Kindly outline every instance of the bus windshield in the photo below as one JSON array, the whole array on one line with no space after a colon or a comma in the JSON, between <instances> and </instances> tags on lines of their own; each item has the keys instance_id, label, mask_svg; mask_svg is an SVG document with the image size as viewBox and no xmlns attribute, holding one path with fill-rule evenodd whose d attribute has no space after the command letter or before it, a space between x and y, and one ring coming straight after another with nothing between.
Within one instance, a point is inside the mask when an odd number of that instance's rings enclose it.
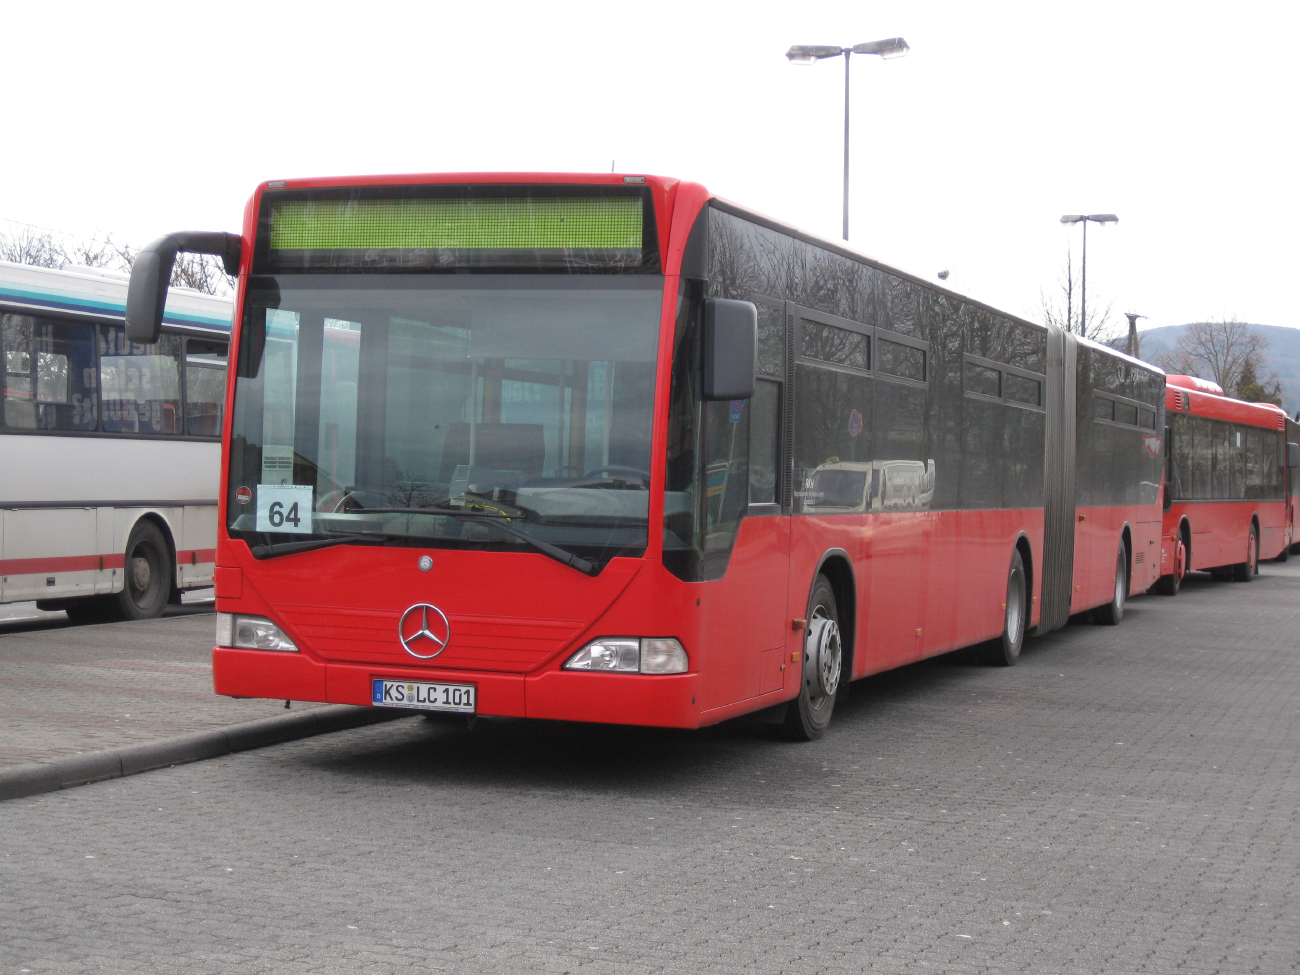
<instances>
[{"instance_id":1,"label":"bus windshield","mask_svg":"<svg viewBox=\"0 0 1300 975\"><path fill-rule=\"evenodd\" d=\"M234 536L262 545L371 532L392 544L527 551L519 531L602 564L617 554L642 554L646 543L653 396L663 278L659 275L479 274L352 274L265 275L249 280L238 361L229 471L228 526ZM492 519L507 519L514 532L499 529Z\"/></svg>"}]
</instances>

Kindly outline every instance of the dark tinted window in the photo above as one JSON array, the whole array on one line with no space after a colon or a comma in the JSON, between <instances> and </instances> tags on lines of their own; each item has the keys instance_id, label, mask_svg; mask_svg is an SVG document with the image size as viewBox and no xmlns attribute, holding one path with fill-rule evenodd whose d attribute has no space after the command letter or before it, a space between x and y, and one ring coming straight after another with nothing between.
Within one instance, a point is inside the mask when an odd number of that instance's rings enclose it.
<instances>
[{"instance_id":1,"label":"dark tinted window","mask_svg":"<svg viewBox=\"0 0 1300 975\"><path fill-rule=\"evenodd\" d=\"M1094 395L1093 400L1093 414L1096 419L1109 420L1114 420L1114 401Z\"/></svg>"},{"instance_id":2,"label":"dark tinted window","mask_svg":"<svg viewBox=\"0 0 1300 975\"><path fill-rule=\"evenodd\" d=\"M802 335L802 355L812 358L862 369L870 369L870 340L867 335L805 319L801 323Z\"/></svg>"},{"instance_id":3,"label":"dark tinted window","mask_svg":"<svg viewBox=\"0 0 1300 975\"><path fill-rule=\"evenodd\" d=\"M824 471L860 470L871 461L870 439L871 421L872 381L867 377L800 364L796 371L795 394L795 480L796 502L802 502L805 508L816 506L817 498L809 495Z\"/></svg>"},{"instance_id":4,"label":"dark tinted window","mask_svg":"<svg viewBox=\"0 0 1300 975\"><path fill-rule=\"evenodd\" d=\"M922 349L879 338L877 350L877 372L923 382L926 378L926 352Z\"/></svg>"},{"instance_id":5,"label":"dark tinted window","mask_svg":"<svg viewBox=\"0 0 1300 975\"><path fill-rule=\"evenodd\" d=\"M1139 411L1139 425L1144 429L1151 430L1155 430L1155 413L1150 410L1143 409Z\"/></svg>"},{"instance_id":6,"label":"dark tinted window","mask_svg":"<svg viewBox=\"0 0 1300 975\"><path fill-rule=\"evenodd\" d=\"M760 374L778 378L784 378L785 360L785 316L782 310L758 301L758 370Z\"/></svg>"},{"instance_id":7,"label":"dark tinted window","mask_svg":"<svg viewBox=\"0 0 1300 975\"><path fill-rule=\"evenodd\" d=\"M967 362L965 366L965 381L966 391L994 397L1001 397L1001 372L997 370L973 363Z\"/></svg>"},{"instance_id":8,"label":"dark tinted window","mask_svg":"<svg viewBox=\"0 0 1300 975\"><path fill-rule=\"evenodd\" d=\"M749 502L755 504L777 502L778 466L778 433L780 426L780 384L769 380L760 379L756 381L754 396L750 402L751 413L750 424Z\"/></svg>"},{"instance_id":9,"label":"dark tinted window","mask_svg":"<svg viewBox=\"0 0 1300 975\"><path fill-rule=\"evenodd\" d=\"M1006 398L1012 401L1037 406L1041 405L1041 382L1035 379L1031 379L1011 373L1006 373L1004 378Z\"/></svg>"},{"instance_id":10,"label":"dark tinted window","mask_svg":"<svg viewBox=\"0 0 1300 975\"><path fill-rule=\"evenodd\" d=\"M1115 421L1121 423L1133 426L1137 426L1138 416L1138 411L1136 406L1131 404L1117 402L1115 405Z\"/></svg>"}]
</instances>

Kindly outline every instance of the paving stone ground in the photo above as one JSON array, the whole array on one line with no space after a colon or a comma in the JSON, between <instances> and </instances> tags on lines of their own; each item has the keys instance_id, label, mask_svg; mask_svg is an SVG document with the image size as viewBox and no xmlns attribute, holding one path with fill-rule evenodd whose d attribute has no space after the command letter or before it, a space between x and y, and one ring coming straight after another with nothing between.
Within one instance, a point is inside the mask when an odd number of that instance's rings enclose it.
<instances>
[{"instance_id":1,"label":"paving stone ground","mask_svg":"<svg viewBox=\"0 0 1300 975\"><path fill-rule=\"evenodd\" d=\"M1192 578L1179 597L1135 599L1120 628L1079 625L1031 643L1018 667L1003 671L939 660L858 683L824 740L804 745L783 744L740 722L696 734L514 721L396 721L0 805L0 973L164 972L911 973L1290 973L1300 964L1300 565L1296 560L1243 585Z\"/></svg>"},{"instance_id":2,"label":"paving stone ground","mask_svg":"<svg viewBox=\"0 0 1300 975\"><path fill-rule=\"evenodd\" d=\"M0 769L84 753L163 739L283 713L283 702L233 700L213 694L210 658L215 628L210 589L206 597L170 609L163 619L75 626L61 613L44 613L30 603L5 606L0 613Z\"/></svg>"}]
</instances>

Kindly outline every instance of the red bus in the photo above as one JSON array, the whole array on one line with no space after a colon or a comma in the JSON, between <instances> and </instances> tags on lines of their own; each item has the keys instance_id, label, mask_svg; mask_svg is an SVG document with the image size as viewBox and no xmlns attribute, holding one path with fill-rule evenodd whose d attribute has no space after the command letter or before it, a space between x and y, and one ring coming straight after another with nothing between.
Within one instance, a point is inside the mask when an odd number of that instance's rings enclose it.
<instances>
[{"instance_id":1,"label":"red bus","mask_svg":"<svg viewBox=\"0 0 1300 975\"><path fill-rule=\"evenodd\" d=\"M1156 590L1167 595L1176 594L1186 571L1207 570L1216 578L1249 581L1257 574L1260 559L1285 558L1292 544L1294 469L1300 457L1300 446L1288 441L1288 418L1283 410L1270 404L1250 403L1226 397L1219 385L1190 376L1167 376L1166 403L1166 460L1161 577Z\"/></svg>"},{"instance_id":2,"label":"red bus","mask_svg":"<svg viewBox=\"0 0 1300 975\"><path fill-rule=\"evenodd\" d=\"M1029 629L1045 632L1086 611L1111 624L1158 577L1164 374L1112 350L1015 318L711 195L699 184L641 175L456 174L278 181L260 185L248 206L242 234L176 234L156 241L136 260L127 320L144 341L177 250L219 253L240 273L218 539L216 691L225 694L497 715L696 728L763 708L801 740L824 732L839 689L850 680L973 644L994 664L1014 664Z\"/></svg>"}]
</instances>

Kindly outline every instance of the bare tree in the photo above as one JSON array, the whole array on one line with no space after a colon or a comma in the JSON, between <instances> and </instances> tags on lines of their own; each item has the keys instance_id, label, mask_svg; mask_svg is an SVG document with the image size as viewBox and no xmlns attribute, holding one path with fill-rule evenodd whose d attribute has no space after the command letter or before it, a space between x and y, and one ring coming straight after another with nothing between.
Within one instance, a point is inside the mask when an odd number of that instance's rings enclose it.
<instances>
[{"instance_id":1,"label":"bare tree","mask_svg":"<svg viewBox=\"0 0 1300 975\"><path fill-rule=\"evenodd\" d=\"M139 248L115 242L111 234L102 239L63 234L24 224L15 224L12 231L0 231L0 260L40 267L62 269L79 266L111 269L129 273ZM210 255L183 254L177 256L170 282L173 286L190 288L209 294L228 297L233 294L233 283L220 260Z\"/></svg>"},{"instance_id":2,"label":"bare tree","mask_svg":"<svg viewBox=\"0 0 1300 975\"><path fill-rule=\"evenodd\" d=\"M63 247L63 253L68 262L64 266L80 266L111 269L129 273L136 250L128 245L115 244L110 233L102 240L95 238L70 237Z\"/></svg>"},{"instance_id":3,"label":"bare tree","mask_svg":"<svg viewBox=\"0 0 1300 975\"><path fill-rule=\"evenodd\" d=\"M225 272L221 259L210 255L186 253L177 255L170 282L174 286L191 288L211 295L228 296L233 294L232 280Z\"/></svg>"},{"instance_id":4,"label":"bare tree","mask_svg":"<svg viewBox=\"0 0 1300 975\"><path fill-rule=\"evenodd\" d=\"M1187 374L1214 381L1230 395L1235 391L1248 364L1253 376L1263 363L1263 355L1269 340L1252 326L1233 318L1216 320L1188 324L1179 335L1177 349L1158 357L1157 364L1168 371ZM1276 378L1270 375L1263 380L1266 385Z\"/></svg>"},{"instance_id":5,"label":"bare tree","mask_svg":"<svg viewBox=\"0 0 1300 975\"><path fill-rule=\"evenodd\" d=\"M1119 327L1112 319L1113 304L1107 303L1104 308L1097 304L1083 311L1082 292L1074 276L1071 255L1067 253L1064 269L1054 291L1050 295L1040 289L1041 317L1045 323L1094 341L1105 344L1119 334Z\"/></svg>"},{"instance_id":6,"label":"bare tree","mask_svg":"<svg viewBox=\"0 0 1300 975\"><path fill-rule=\"evenodd\" d=\"M58 269L64 267L68 262L64 249L53 233L25 225L17 225L17 229L10 232L0 232L0 259L16 263L40 267Z\"/></svg>"}]
</instances>

